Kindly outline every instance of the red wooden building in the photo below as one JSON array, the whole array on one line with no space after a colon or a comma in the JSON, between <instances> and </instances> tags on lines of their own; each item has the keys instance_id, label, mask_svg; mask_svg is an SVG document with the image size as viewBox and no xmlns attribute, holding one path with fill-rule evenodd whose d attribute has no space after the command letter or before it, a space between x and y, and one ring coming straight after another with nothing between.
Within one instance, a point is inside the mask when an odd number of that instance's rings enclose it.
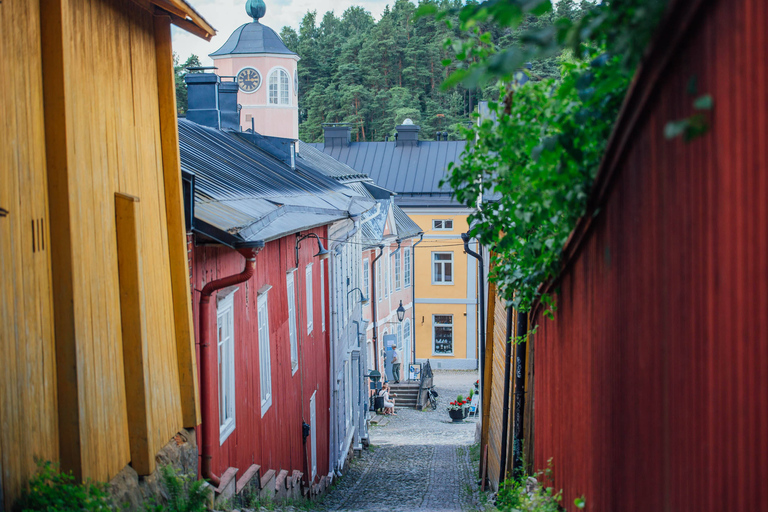
<instances>
[{"instance_id":1,"label":"red wooden building","mask_svg":"<svg viewBox=\"0 0 768 512\"><path fill-rule=\"evenodd\" d=\"M202 424L198 432L201 477L211 480L225 498L250 486L266 498L297 495L308 485L324 486L328 466L330 389L329 358L329 284L324 245L328 225L344 219L356 218L374 203L330 178L297 163L298 156L261 136L222 129L220 123L236 114L236 95L213 74L199 74L188 77L191 104L187 120L179 120L181 166L186 180L193 303L199 363ZM199 108L217 94L220 112Z\"/></svg>"},{"instance_id":2,"label":"red wooden building","mask_svg":"<svg viewBox=\"0 0 768 512\"><path fill-rule=\"evenodd\" d=\"M768 3L748 0L671 1L670 12L632 86L600 170L589 210L566 246L564 271L552 288L559 287L554 321L535 314L532 323L539 325L534 344L534 458L537 469L554 460L554 486L565 490L563 503L570 511L575 497L584 495L590 511L768 511L768 328L768 74ZM693 115L693 97L686 91L695 76L699 93L713 95L710 132L688 143L664 138L665 123Z\"/></svg>"}]
</instances>

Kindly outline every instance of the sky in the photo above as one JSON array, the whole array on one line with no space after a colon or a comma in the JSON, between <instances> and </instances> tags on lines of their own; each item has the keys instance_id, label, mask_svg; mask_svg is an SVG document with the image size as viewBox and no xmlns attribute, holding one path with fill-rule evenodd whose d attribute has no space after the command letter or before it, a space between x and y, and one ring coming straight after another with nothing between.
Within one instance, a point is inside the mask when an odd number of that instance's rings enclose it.
<instances>
[{"instance_id":1,"label":"sky","mask_svg":"<svg viewBox=\"0 0 768 512\"><path fill-rule=\"evenodd\" d=\"M189 0L194 7L217 31L217 35L209 42L173 26L173 48L183 63L191 54L198 55L203 65L212 65L212 60L207 56L222 46L233 31L239 26L252 20L245 12L246 0ZM290 26L297 30L305 13L316 9L318 22L322 19L323 13L333 10L338 17L350 6L357 5L364 7L378 20L386 5L394 2L394 0L265 0L267 8L265 16L260 21L274 30L279 34L283 26Z\"/></svg>"}]
</instances>

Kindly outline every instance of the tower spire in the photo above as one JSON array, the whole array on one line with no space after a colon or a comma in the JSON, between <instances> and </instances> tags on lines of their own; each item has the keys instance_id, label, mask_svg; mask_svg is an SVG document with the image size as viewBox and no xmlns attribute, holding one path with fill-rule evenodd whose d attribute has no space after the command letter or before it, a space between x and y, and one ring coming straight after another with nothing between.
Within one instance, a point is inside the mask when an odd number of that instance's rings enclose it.
<instances>
[{"instance_id":1,"label":"tower spire","mask_svg":"<svg viewBox=\"0 0 768 512\"><path fill-rule=\"evenodd\" d=\"M260 18L264 17L266 10L266 5L264 0L247 0L245 8L248 15L253 18L254 22L258 22Z\"/></svg>"}]
</instances>

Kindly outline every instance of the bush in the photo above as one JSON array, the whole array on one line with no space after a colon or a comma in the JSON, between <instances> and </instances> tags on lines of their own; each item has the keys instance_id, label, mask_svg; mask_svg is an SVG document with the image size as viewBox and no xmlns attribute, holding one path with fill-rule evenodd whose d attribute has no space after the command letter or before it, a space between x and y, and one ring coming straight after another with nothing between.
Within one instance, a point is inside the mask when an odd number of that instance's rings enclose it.
<instances>
[{"instance_id":1,"label":"bush","mask_svg":"<svg viewBox=\"0 0 768 512\"><path fill-rule=\"evenodd\" d=\"M505 481L500 488L496 500L496 507L502 512L560 512L563 508L560 503L562 499L562 491L555 492L554 488L542 486L541 479L552 481L552 461L550 460L547 469L536 473L535 477L527 477L523 474L517 478L510 478ZM574 500L574 505L579 509L583 509L587 503L583 496Z\"/></svg>"},{"instance_id":2,"label":"bush","mask_svg":"<svg viewBox=\"0 0 768 512\"><path fill-rule=\"evenodd\" d=\"M205 480L197 480L194 474L179 475L171 465L160 467L160 476L161 482L168 495L168 501L165 505L154 503L148 504L144 507L147 512L206 512L210 489L205 488Z\"/></svg>"},{"instance_id":3,"label":"bush","mask_svg":"<svg viewBox=\"0 0 768 512\"><path fill-rule=\"evenodd\" d=\"M75 477L70 473L61 472L58 464L47 461L38 460L38 472L30 480L25 491L14 506L15 511L75 512L90 511L109 511L113 508L106 484L87 481L81 484L76 483Z\"/></svg>"}]
</instances>

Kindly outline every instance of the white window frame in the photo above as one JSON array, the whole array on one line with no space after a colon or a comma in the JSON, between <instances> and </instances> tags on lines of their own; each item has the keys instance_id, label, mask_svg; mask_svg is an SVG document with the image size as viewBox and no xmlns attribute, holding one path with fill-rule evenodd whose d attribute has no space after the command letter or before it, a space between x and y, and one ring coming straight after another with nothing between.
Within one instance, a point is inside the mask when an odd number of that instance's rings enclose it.
<instances>
[{"instance_id":1,"label":"white window frame","mask_svg":"<svg viewBox=\"0 0 768 512\"><path fill-rule=\"evenodd\" d=\"M235 407L236 399L235 376L235 359L234 346L235 342L234 329L234 289L229 295L217 301L217 341L219 405L220 446L236 428L236 411Z\"/></svg>"},{"instance_id":2,"label":"white window frame","mask_svg":"<svg viewBox=\"0 0 768 512\"><path fill-rule=\"evenodd\" d=\"M317 426L316 415L316 400L317 390L315 390L310 399L310 430L311 452L311 479L313 482L317 474L317 439L316 430Z\"/></svg>"},{"instance_id":3,"label":"white window frame","mask_svg":"<svg viewBox=\"0 0 768 512\"><path fill-rule=\"evenodd\" d=\"M432 231L453 231L453 219L432 219Z\"/></svg>"},{"instance_id":4,"label":"white window frame","mask_svg":"<svg viewBox=\"0 0 768 512\"><path fill-rule=\"evenodd\" d=\"M380 257L378 262L379 266L377 274L377 285L378 291L377 289L378 300L380 303L383 299L383 290L384 290L382 285L384 269L383 270L384 264L380 261L381 259Z\"/></svg>"},{"instance_id":5,"label":"white window frame","mask_svg":"<svg viewBox=\"0 0 768 512\"><path fill-rule=\"evenodd\" d=\"M388 254L383 264L385 270L384 283L385 293L385 297L389 297L390 285L390 278L391 274L390 255Z\"/></svg>"},{"instance_id":6,"label":"white window frame","mask_svg":"<svg viewBox=\"0 0 768 512\"><path fill-rule=\"evenodd\" d=\"M403 341L403 345L407 347L407 341L410 341L412 335L411 332L411 322L409 318L406 318L402 324Z\"/></svg>"},{"instance_id":7,"label":"white window frame","mask_svg":"<svg viewBox=\"0 0 768 512\"><path fill-rule=\"evenodd\" d=\"M311 334L313 330L313 296L312 269L313 263L308 263L305 269L305 290L306 294L305 298L307 314L307 335Z\"/></svg>"},{"instance_id":8,"label":"white window frame","mask_svg":"<svg viewBox=\"0 0 768 512\"><path fill-rule=\"evenodd\" d=\"M404 248L404 256L403 260L404 266L404 287L407 288L411 286L411 248Z\"/></svg>"},{"instance_id":9,"label":"white window frame","mask_svg":"<svg viewBox=\"0 0 768 512\"><path fill-rule=\"evenodd\" d=\"M395 281L395 290L397 291L401 290L402 286L402 274L401 267L402 259L400 255L401 251L396 251L394 259L395 259L394 279Z\"/></svg>"},{"instance_id":10,"label":"white window frame","mask_svg":"<svg viewBox=\"0 0 768 512\"><path fill-rule=\"evenodd\" d=\"M345 395L346 401L346 426L348 431L351 427L353 411L352 383L351 372L351 365L349 360L345 360L344 364Z\"/></svg>"},{"instance_id":11,"label":"white window frame","mask_svg":"<svg viewBox=\"0 0 768 512\"><path fill-rule=\"evenodd\" d=\"M370 269L369 258L364 258L363 261L363 286L364 294L363 292L364 297L368 297L370 293Z\"/></svg>"},{"instance_id":12,"label":"white window frame","mask_svg":"<svg viewBox=\"0 0 768 512\"><path fill-rule=\"evenodd\" d=\"M454 277L454 255L453 251L437 251L431 253L431 267L432 285L454 285L453 275ZM443 280L439 281L436 279L435 264L441 264ZM451 280L446 282L445 278L446 274L445 270L447 264L451 266ZM450 260L436 260L437 255L449 254L450 256Z\"/></svg>"},{"instance_id":13,"label":"white window frame","mask_svg":"<svg viewBox=\"0 0 768 512\"><path fill-rule=\"evenodd\" d=\"M292 375L296 373L299 363L297 336L298 338L296 311L296 296L295 273L296 268L287 272L286 281L289 324L289 332L291 356L291 361Z\"/></svg>"},{"instance_id":14,"label":"white window frame","mask_svg":"<svg viewBox=\"0 0 768 512\"><path fill-rule=\"evenodd\" d=\"M455 315L451 314L432 314L432 350L433 356L453 356L455 349L455 325L453 321ZM435 333L437 327L451 327L451 352L436 352L435 347L436 336ZM451 324L441 323L436 323L436 316L447 316L451 318Z\"/></svg>"},{"instance_id":15,"label":"white window frame","mask_svg":"<svg viewBox=\"0 0 768 512\"><path fill-rule=\"evenodd\" d=\"M325 268L324 260L320 260L319 264L320 268L321 300L321 328L322 332L326 332L326 323L325 300L325 273L324 266Z\"/></svg>"},{"instance_id":16,"label":"white window frame","mask_svg":"<svg viewBox=\"0 0 768 512\"><path fill-rule=\"evenodd\" d=\"M268 291L265 291L258 295L257 302L258 335L259 355L260 392L261 404L261 415L263 416L271 406L273 397L272 392L271 365L269 326L268 300Z\"/></svg>"},{"instance_id":17,"label":"white window frame","mask_svg":"<svg viewBox=\"0 0 768 512\"><path fill-rule=\"evenodd\" d=\"M276 67L269 71L267 83L268 82L267 94L268 96L268 105L274 105L291 106L291 96L290 73L284 68L280 67ZM275 88L274 95L275 101L273 101L273 85ZM284 74L286 82L282 82L283 74ZM287 90L282 90L286 85L287 83Z\"/></svg>"}]
</instances>

